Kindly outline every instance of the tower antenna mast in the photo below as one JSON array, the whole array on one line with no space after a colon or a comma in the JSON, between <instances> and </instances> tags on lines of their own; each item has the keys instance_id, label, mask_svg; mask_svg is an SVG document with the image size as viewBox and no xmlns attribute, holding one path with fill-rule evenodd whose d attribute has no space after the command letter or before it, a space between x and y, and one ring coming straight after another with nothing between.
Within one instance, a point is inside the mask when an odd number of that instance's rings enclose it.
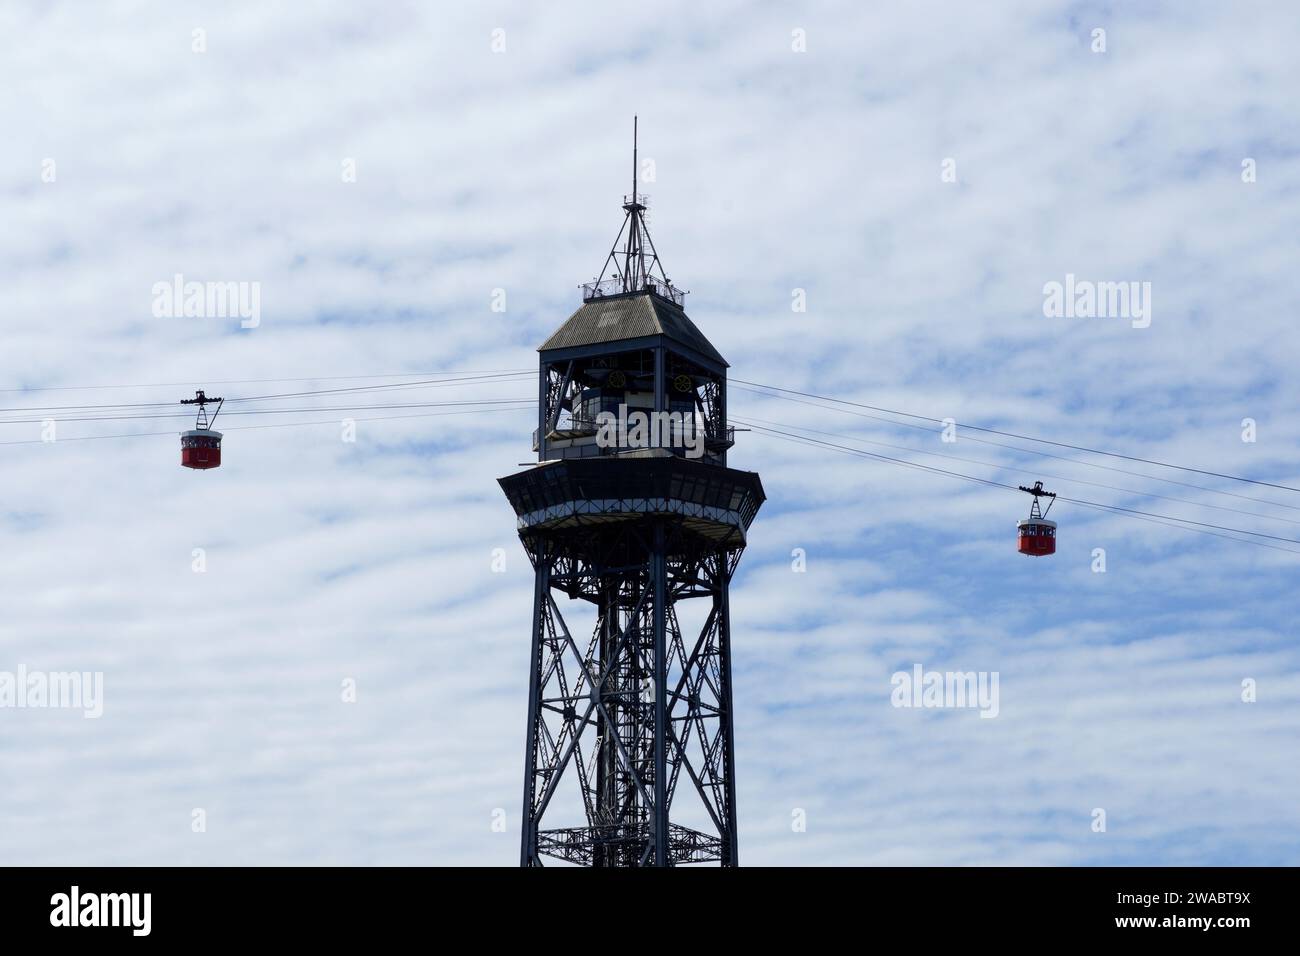
<instances>
[{"instance_id":1,"label":"tower antenna mast","mask_svg":"<svg viewBox=\"0 0 1300 956\"><path fill-rule=\"evenodd\" d=\"M625 219L598 277L592 282L583 285L584 301L609 295L651 292L668 299L680 307L683 303L685 292L674 287L665 272L645 223L644 213L647 207L647 198L639 193L639 117L634 115L632 192L624 195Z\"/></svg>"}]
</instances>

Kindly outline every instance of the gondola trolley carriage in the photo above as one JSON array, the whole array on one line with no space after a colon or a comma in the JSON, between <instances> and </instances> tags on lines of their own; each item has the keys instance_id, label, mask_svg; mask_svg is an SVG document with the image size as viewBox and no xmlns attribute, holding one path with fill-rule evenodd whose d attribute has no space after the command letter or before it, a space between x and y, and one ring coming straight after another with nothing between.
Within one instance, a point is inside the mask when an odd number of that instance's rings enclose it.
<instances>
[{"instance_id":1,"label":"gondola trolley carriage","mask_svg":"<svg viewBox=\"0 0 1300 956\"><path fill-rule=\"evenodd\" d=\"M223 399L219 397L207 397L203 390L198 390L194 399L181 400L182 405L198 405L198 412L194 429L182 433L181 438L182 455L181 463L184 467L201 470L219 467L221 463L221 444L222 434L210 427L220 409ZM208 404L215 404L216 408L210 420L206 409Z\"/></svg>"},{"instance_id":2,"label":"gondola trolley carriage","mask_svg":"<svg viewBox=\"0 0 1300 956\"><path fill-rule=\"evenodd\" d=\"M1040 510L1039 498L1044 497L1050 499L1047 508L1049 512L1056 495L1043 489L1042 482L1037 480L1032 488L1019 485L1019 490L1032 494L1033 500L1029 517L1018 521L1018 549L1020 553L1032 556L1044 556L1054 554L1056 549L1056 523L1046 519L1046 511Z\"/></svg>"}]
</instances>

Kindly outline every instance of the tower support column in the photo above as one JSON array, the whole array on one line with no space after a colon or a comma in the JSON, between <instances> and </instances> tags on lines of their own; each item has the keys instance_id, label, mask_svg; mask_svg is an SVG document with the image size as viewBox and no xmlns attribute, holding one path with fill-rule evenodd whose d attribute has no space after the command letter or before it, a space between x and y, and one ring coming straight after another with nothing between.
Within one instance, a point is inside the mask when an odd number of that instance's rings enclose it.
<instances>
[{"instance_id":1,"label":"tower support column","mask_svg":"<svg viewBox=\"0 0 1300 956\"><path fill-rule=\"evenodd\" d=\"M669 866L669 828L667 786L667 751L669 734L667 703L667 619L668 609L666 544L663 521L655 521L651 563L654 592L653 642L654 744L654 792L653 829L656 866Z\"/></svg>"},{"instance_id":2,"label":"tower support column","mask_svg":"<svg viewBox=\"0 0 1300 956\"><path fill-rule=\"evenodd\" d=\"M546 638L546 614L549 597L551 563L547 548L543 544L535 560L535 578L530 661L530 672L523 796L521 816L521 866L541 865L537 856L536 823L534 812L536 800L537 730L539 723L540 694L542 685L541 664L543 656L543 644Z\"/></svg>"}]
</instances>

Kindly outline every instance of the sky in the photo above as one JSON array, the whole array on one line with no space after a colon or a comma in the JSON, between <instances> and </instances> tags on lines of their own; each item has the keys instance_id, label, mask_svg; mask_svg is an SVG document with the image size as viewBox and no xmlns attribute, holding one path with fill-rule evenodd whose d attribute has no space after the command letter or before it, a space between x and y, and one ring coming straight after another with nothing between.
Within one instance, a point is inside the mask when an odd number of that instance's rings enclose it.
<instances>
[{"instance_id":1,"label":"sky","mask_svg":"<svg viewBox=\"0 0 1300 956\"><path fill-rule=\"evenodd\" d=\"M511 865L517 863L532 576L497 479L529 461L535 385L525 374L383 393L302 396L280 417L221 413L223 466L203 473L178 466L179 418L105 420L48 406L173 403L201 387L228 399L536 367L536 347L579 305L621 222L635 112L651 234L692 318L728 360L733 378L1281 484L1300 485L1296 310L1300 163L1298 7L1288 3L1008 3L315 4L9 3L0 8L0 184L8 227L0 233L0 672L102 672L102 710L0 707L0 863ZM732 589L740 862L755 865L1294 864L1300 856L1300 658L1294 608L1299 555L1060 501L1058 554L1031 560L1014 548L1026 495L754 432L740 432L730 465L760 472L767 494ZM732 387L732 416L911 448L859 447L1013 485L1040 480L1064 496L1300 540L1300 494L1047 446L1051 460L978 440L1020 444L959 426L952 444L933 423L911 428ZM999 712L893 707L893 675L914 669L998 674ZM1150 322L1044 314L1044 286L1067 280L1150 283ZM156 287L175 278L257 284L258 318L158 315ZM340 406L491 400L502 404L363 412Z\"/></svg>"}]
</instances>

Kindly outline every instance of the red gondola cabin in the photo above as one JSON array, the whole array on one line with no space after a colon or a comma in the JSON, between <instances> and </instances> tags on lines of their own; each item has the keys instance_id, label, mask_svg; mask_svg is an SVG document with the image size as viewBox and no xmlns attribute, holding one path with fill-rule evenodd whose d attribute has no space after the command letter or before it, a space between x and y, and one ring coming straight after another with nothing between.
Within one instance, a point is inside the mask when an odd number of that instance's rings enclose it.
<instances>
[{"instance_id":1,"label":"red gondola cabin","mask_svg":"<svg viewBox=\"0 0 1300 956\"><path fill-rule=\"evenodd\" d=\"M183 467L201 470L219 467L221 463L221 444L222 434L211 428L212 423L219 411L224 400L220 397L209 398L204 391L200 390L195 393L195 398L181 400L181 405L194 405L198 407L194 429L181 434L182 457L181 462ZM207 404L215 404L217 409L209 419L207 411Z\"/></svg>"},{"instance_id":2,"label":"red gondola cabin","mask_svg":"<svg viewBox=\"0 0 1300 956\"><path fill-rule=\"evenodd\" d=\"M221 463L221 433L208 429L195 429L183 433L181 437L182 455L181 463L185 467L196 469L207 469L219 467Z\"/></svg>"},{"instance_id":3,"label":"red gondola cabin","mask_svg":"<svg viewBox=\"0 0 1300 956\"><path fill-rule=\"evenodd\" d=\"M1017 524L1018 532L1018 549L1020 553L1032 556L1044 556L1054 554L1056 549L1056 522L1041 518L1028 518L1020 520Z\"/></svg>"}]
</instances>

